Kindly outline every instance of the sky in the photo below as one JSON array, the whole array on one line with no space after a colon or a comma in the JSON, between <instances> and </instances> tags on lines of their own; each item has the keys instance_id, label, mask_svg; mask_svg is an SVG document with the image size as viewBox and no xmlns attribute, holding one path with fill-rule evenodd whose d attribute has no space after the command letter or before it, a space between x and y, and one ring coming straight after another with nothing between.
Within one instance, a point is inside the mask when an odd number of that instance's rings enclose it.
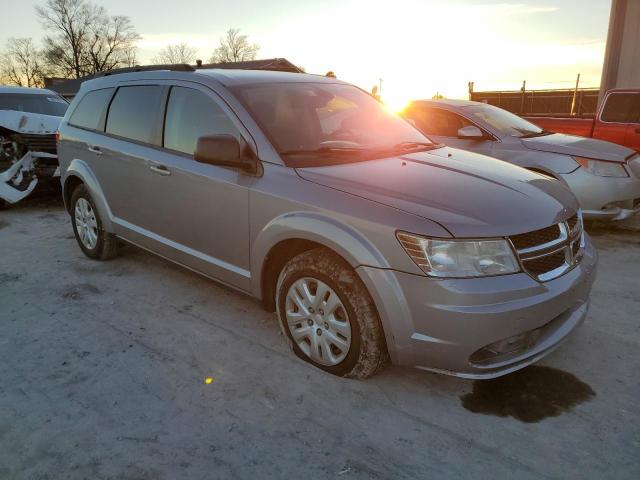
<instances>
[{"instance_id":1,"label":"sky","mask_svg":"<svg viewBox=\"0 0 640 480\"><path fill-rule=\"evenodd\" d=\"M335 72L339 78L369 90L382 79L382 98L392 106L399 107L408 99L429 98L437 92L449 98L467 98L467 81L474 81L476 90L501 89L516 90L526 78L528 88L573 88L577 74L581 73L581 87L599 86L611 0L288 0L97 0L110 14L128 15L140 36L138 56L141 63L147 63L166 44L186 42L198 49L198 57L206 62L228 28L238 28L261 47L257 58L284 57L311 73ZM4 21L0 34L0 50L9 37L32 37L39 42L45 34L34 13L34 6L44 4L44 0L0 0L1 8L11 12L16 21Z\"/></svg>"}]
</instances>

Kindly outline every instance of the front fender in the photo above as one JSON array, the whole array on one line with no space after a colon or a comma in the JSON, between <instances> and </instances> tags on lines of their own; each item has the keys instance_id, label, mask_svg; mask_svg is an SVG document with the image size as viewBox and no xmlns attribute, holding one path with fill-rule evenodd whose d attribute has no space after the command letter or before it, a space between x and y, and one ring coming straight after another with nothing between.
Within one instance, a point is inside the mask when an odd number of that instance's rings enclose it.
<instances>
[{"instance_id":1,"label":"front fender","mask_svg":"<svg viewBox=\"0 0 640 480\"><path fill-rule=\"evenodd\" d=\"M269 251L275 246L286 240L299 239L312 241L327 247L342 257L354 268L362 265L380 268L390 268L389 264L378 248L357 230L333 217L316 212L299 211L286 213L275 218L263 227L253 241L251 254L252 288L255 295L260 297L262 290L262 270Z\"/></svg>"},{"instance_id":2,"label":"front fender","mask_svg":"<svg viewBox=\"0 0 640 480\"><path fill-rule=\"evenodd\" d=\"M67 168L62 174L63 196L66 199L70 193L66 191L70 182L72 176L83 182L89 191L99 213L103 229L108 232L113 232L113 226L112 222L113 216L107 202L102 189L97 179L85 161L78 159L73 159Z\"/></svg>"}]
</instances>

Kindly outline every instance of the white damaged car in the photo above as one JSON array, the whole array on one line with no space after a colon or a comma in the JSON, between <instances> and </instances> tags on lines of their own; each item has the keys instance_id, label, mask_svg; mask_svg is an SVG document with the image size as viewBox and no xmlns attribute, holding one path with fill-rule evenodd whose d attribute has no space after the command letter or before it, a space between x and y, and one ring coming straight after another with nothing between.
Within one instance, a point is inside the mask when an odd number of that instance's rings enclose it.
<instances>
[{"instance_id":1,"label":"white damaged car","mask_svg":"<svg viewBox=\"0 0 640 480\"><path fill-rule=\"evenodd\" d=\"M69 103L53 91L43 89L16 87L0 87L0 202L16 203L31 193L38 182L38 176L59 176L56 149L56 132Z\"/></svg>"}]
</instances>

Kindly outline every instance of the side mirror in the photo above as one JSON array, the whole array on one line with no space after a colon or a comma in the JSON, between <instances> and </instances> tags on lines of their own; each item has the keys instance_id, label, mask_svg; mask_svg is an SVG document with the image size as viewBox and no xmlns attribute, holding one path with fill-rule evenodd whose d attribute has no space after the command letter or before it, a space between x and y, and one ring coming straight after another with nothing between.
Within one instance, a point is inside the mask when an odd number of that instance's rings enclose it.
<instances>
[{"instance_id":1,"label":"side mirror","mask_svg":"<svg viewBox=\"0 0 640 480\"><path fill-rule=\"evenodd\" d=\"M486 138L482 131L478 127L471 125L460 128L458 131L458 138L461 139L477 140L481 140Z\"/></svg>"},{"instance_id":2,"label":"side mirror","mask_svg":"<svg viewBox=\"0 0 640 480\"><path fill-rule=\"evenodd\" d=\"M244 158L241 152L240 144L237 139L231 135L224 134L222 135L208 135L200 137L199 136L194 154L194 159L199 162L208 164L226 166L249 172L255 172L257 164L255 159Z\"/></svg>"}]
</instances>

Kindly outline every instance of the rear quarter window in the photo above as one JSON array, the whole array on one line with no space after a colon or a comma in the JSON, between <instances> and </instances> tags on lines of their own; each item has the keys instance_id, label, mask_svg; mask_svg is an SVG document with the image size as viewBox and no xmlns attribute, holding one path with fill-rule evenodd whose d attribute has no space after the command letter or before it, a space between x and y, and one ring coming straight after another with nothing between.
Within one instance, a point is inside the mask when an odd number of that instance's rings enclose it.
<instances>
[{"instance_id":1,"label":"rear quarter window","mask_svg":"<svg viewBox=\"0 0 640 480\"><path fill-rule=\"evenodd\" d=\"M105 114L108 104L113 92L113 88L90 91L81 99L71 115L68 122L70 125L91 130L95 130L104 131L104 126Z\"/></svg>"},{"instance_id":2,"label":"rear quarter window","mask_svg":"<svg viewBox=\"0 0 640 480\"><path fill-rule=\"evenodd\" d=\"M162 86L127 86L118 88L109 108L106 124L106 132L114 135L149 144L160 145L159 127L161 123L162 102L164 93Z\"/></svg>"}]
</instances>

